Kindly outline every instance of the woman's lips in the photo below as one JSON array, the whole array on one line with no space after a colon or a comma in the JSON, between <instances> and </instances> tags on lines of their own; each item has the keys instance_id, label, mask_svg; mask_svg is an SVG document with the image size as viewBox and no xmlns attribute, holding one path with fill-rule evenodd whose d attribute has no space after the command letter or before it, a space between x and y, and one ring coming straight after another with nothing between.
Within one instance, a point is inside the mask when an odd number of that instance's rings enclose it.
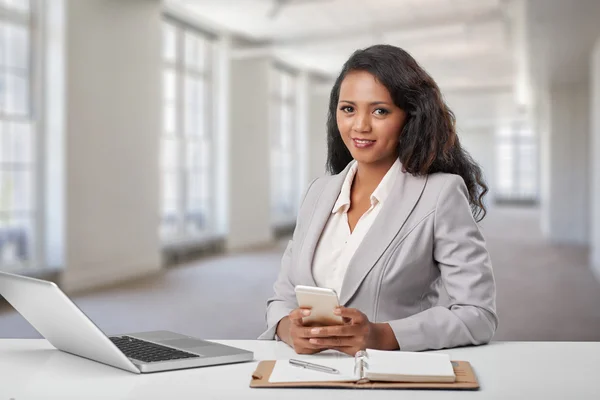
<instances>
[{"instance_id":1,"label":"woman's lips","mask_svg":"<svg viewBox=\"0 0 600 400\"><path fill-rule=\"evenodd\" d=\"M367 148L373 146L376 141L374 140L359 139L353 138L352 140L354 144L355 147L358 148L362 149L363 148Z\"/></svg>"}]
</instances>

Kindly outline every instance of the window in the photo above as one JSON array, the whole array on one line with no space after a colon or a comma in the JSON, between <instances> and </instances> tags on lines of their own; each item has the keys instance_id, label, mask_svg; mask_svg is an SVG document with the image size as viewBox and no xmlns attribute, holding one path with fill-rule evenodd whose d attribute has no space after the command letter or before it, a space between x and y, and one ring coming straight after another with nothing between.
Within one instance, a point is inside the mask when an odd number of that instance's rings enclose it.
<instances>
[{"instance_id":1,"label":"window","mask_svg":"<svg viewBox=\"0 0 600 400\"><path fill-rule=\"evenodd\" d=\"M163 50L164 70L163 77L164 91L163 131L161 147L161 206L162 210L161 235L164 240L194 237L212 231L214 226L213 214L214 202L213 166L214 142L210 103L212 84L212 65L214 45L211 39L191 28L170 20L163 25Z\"/></svg>"},{"instance_id":2,"label":"window","mask_svg":"<svg viewBox=\"0 0 600 400\"><path fill-rule=\"evenodd\" d=\"M271 165L272 169L271 182L271 201L273 222L275 226L284 225L295 220L298 180L297 172L298 158L298 153L296 121L297 109L296 105L297 85L297 79L293 74L278 68L273 68L271 78L271 88L272 92L271 99L271 124L272 128L271 137Z\"/></svg>"},{"instance_id":3,"label":"window","mask_svg":"<svg viewBox=\"0 0 600 400\"><path fill-rule=\"evenodd\" d=\"M29 0L0 0L0 270L16 270L36 265L40 257L37 244L41 242L40 235L41 229L36 228L40 220L36 186L38 182L37 166L39 162L36 146L39 140L36 136L33 114L32 83L35 72L33 67L32 50L34 23Z\"/></svg>"},{"instance_id":4,"label":"window","mask_svg":"<svg viewBox=\"0 0 600 400\"><path fill-rule=\"evenodd\" d=\"M501 128L497 135L497 180L498 184L496 196L498 200L505 201L524 201L529 202L537 200L537 150L536 139L531 130L527 127L523 126L519 123L515 123L513 126Z\"/></svg>"}]
</instances>

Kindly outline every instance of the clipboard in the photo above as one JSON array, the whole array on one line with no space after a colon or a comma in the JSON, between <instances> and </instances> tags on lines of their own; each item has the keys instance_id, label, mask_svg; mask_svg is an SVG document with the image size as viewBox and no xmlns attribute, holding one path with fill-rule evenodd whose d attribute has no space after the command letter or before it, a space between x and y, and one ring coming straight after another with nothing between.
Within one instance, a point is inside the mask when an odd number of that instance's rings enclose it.
<instances>
[{"instance_id":1,"label":"clipboard","mask_svg":"<svg viewBox=\"0 0 600 400\"><path fill-rule=\"evenodd\" d=\"M250 388L340 388L363 389L414 389L437 390L478 390L480 387L470 363L466 361L452 361L453 368L456 376L456 381L451 383L436 383L428 382L424 383L406 382L290 382L270 383L269 378L275 365L275 360L267 360L265 361L260 361L256 369L252 375L252 379L250 383Z\"/></svg>"}]
</instances>

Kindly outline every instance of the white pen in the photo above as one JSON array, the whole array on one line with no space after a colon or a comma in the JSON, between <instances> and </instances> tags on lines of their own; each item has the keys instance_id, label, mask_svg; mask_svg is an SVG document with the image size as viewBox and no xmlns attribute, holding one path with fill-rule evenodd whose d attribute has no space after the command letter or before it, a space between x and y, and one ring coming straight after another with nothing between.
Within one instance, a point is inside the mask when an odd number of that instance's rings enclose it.
<instances>
[{"instance_id":1,"label":"white pen","mask_svg":"<svg viewBox=\"0 0 600 400\"><path fill-rule=\"evenodd\" d=\"M290 359L289 362L291 365L308 369L324 372L335 374L339 374L339 370L329 367L312 363L304 361L294 359Z\"/></svg>"}]
</instances>

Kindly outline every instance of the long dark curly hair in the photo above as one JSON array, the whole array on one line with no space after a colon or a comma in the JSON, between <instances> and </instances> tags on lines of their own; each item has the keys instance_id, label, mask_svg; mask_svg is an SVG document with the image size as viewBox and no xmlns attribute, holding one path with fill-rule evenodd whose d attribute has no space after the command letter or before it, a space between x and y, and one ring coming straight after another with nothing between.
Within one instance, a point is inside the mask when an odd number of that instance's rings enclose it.
<instances>
[{"instance_id":1,"label":"long dark curly hair","mask_svg":"<svg viewBox=\"0 0 600 400\"><path fill-rule=\"evenodd\" d=\"M429 74L418 64L412 56L402 49L391 45L375 45L364 49L355 51L344 65L331 91L327 124L327 142L328 146L327 169L332 174L339 174L353 159L342 139L337 125L336 114L341 84L346 75L352 71L367 71L387 88L395 104L406 112L406 120L401 132L398 145L398 156L405 170L418 177L439 172L456 174L462 177L468 190L469 200L474 218L479 222L486 216L486 208L481 200L489 190L483 178L481 168L461 146L455 128L456 118L444 101L439 87Z\"/></svg>"}]
</instances>

